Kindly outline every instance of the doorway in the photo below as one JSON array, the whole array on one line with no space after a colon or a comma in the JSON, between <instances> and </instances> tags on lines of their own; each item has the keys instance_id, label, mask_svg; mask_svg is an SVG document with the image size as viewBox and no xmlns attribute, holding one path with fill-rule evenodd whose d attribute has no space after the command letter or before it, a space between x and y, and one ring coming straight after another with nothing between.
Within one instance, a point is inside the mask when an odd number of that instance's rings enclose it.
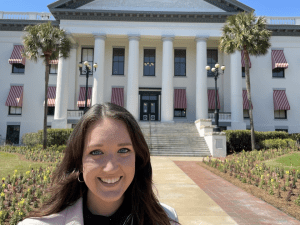
<instances>
[{"instance_id":1,"label":"doorway","mask_svg":"<svg viewBox=\"0 0 300 225\"><path fill-rule=\"evenodd\" d=\"M160 109L159 102L160 92L154 91L140 91L140 97L141 95L140 102L140 120L143 121L158 121L159 119L159 107Z\"/></svg>"}]
</instances>

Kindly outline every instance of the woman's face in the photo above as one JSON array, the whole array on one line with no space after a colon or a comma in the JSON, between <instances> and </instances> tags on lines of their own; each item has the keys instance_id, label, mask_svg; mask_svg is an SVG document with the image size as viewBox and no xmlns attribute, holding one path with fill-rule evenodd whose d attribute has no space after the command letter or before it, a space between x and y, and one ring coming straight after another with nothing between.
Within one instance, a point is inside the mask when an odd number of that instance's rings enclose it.
<instances>
[{"instance_id":1,"label":"woman's face","mask_svg":"<svg viewBox=\"0 0 300 225\"><path fill-rule=\"evenodd\" d=\"M89 194L97 203L101 202L105 203L123 201L123 195L133 180L135 173L135 152L133 148L130 136L124 123L120 121L109 118L105 118L102 120L97 122L88 129L86 137L82 161L83 167L83 177L88 189Z\"/></svg>"}]
</instances>

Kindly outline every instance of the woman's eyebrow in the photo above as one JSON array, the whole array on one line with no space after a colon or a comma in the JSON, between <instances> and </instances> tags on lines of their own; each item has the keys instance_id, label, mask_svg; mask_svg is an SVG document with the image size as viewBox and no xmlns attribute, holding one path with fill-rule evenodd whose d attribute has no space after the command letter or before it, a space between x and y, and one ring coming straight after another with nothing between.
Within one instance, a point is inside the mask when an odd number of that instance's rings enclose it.
<instances>
[{"instance_id":1,"label":"woman's eyebrow","mask_svg":"<svg viewBox=\"0 0 300 225\"><path fill-rule=\"evenodd\" d=\"M88 148L101 147L103 147L103 144L97 144L93 145L89 145ZM132 146L132 144L130 143L119 143L118 146Z\"/></svg>"}]
</instances>

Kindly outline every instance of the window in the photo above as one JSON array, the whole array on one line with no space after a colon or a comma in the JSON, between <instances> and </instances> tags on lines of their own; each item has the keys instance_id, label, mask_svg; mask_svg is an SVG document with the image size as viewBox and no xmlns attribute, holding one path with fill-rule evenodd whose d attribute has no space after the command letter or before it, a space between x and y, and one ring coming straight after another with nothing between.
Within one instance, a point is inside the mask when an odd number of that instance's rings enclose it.
<instances>
[{"instance_id":1,"label":"window","mask_svg":"<svg viewBox=\"0 0 300 225\"><path fill-rule=\"evenodd\" d=\"M186 117L186 109L174 109L174 117Z\"/></svg>"},{"instance_id":2,"label":"window","mask_svg":"<svg viewBox=\"0 0 300 225\"><path fill-rule=\"evenodd\" d=\"M155 49L144 49L144 76L155 76Z\"/></svg>"},{"instance_id":3,"label":"window","mask_svg":"<svg viewBox=\"0 0 300 225\"><path fill-rule=\"evenodd\" d=\"M276 68L272 70L272 77L280 78L284 78L284 68Z\"/></svg>"},{"instance_id":4,"label":"window","mask_svg":"<svg viewBox=\"0 0 300 225\"><path fill-rule=\"evenodd\" d=\"M212 68L214 68L216 63L218 62L218 50L216 49L207 49L207 65L211 67ZM214 76L214 73L210 70L208 71L207 72L207 76Z\"/></svg>"},{"instance_id":5,"label":"window","mask_svg":"<svg viewBox=\"0 0 300 225\"><path fill-rule=\"evenodd\" d=\"M246 118L250 118L249 114L249 110L248 109L244 109L243 111L243 115L244 119Z\"/></svg>"},{"instance_id":6,"label":"window","mask_svg":"<svg viewBox=\"0 0 300 225\"><path fill-rule=\"evenodd\" d=\"M49 115L53 116L55 111L55 107L48 107L47 115Z\"/></svg>"},{"instance_id":7,"label":"window","mask_svg":"<svg viewBox=\"0 0 300 225\"><path fill-rule=\"evenodd\" d=\"M24 65L20 63L13 63L12 66L12 73L24 73L25 69L25 65Z\"/></svg>"},{"instance_id":8,"label":"window","mask_svg":"<svg viewBox=\"0 0 300 225\"><path fill-rule=\"evenodd\" d=\"M49 67L49 73L52 74L57 74L58 68L58 64L50 64Z\"/></svg>"},{"instance_id":9,"label":"window","mask_svg":"<svg viewBox=\"0 0 300 225\"><path fill-rule=\"evenodd\" d=\"M80 108L78 109L83 111L85 108L86 107L78 107ZM91 109L89 108L91 107L87 107L87 110Z\"/></svg>"},{"instance_id":10,"label":"window","mask_svg":"<svg viewBox=\"0 0 300 225\"><path fill-rule=\"evenodd\" d=\"M93 48L82 48L82 52L81 59L82 64L86 61L90 62L89 63L92 67L93 68L94 50ZM84 69L82 69L81 74L81 75L85 75L87 73L84 73ZM93 74L93 69L92 69L90 73L88 74L91 75ZM83 66L84 68L84 65Z\"/></svg>"},{"instance_id":11,"label":"window","mask_svg":"<svg viewBox=\"0 0 300 225\"><path fill-rule=\"evenodd\" d=\"M20 129L20 125L7 125L6 142L6 144L19 144Z\"/></svg>"},{"instance_id":12,"label":"window","mask_svg":"<svg viewBox=\"0 0 300 225\"><path fill-rule=\"evenodd\" d=\"M19 107L9 106L9 115L21 115L22 113L22 107Z\"/></svg>"},{"instance_id":13,"label":"window","mask_svg":"<svg viewBox=\"0 0 300 225\"><path fill-rule=\"evenodd\" d=\"M123 48L114 48L113 51L113 63L112 74L115 75L124 75L124 61L125 49Z\"/></svg>"},{"instance_id":14,"label":"window","mask_svg":"<svg viewBox=\"0 0 300 225\"><path fill-rule=\"evenodd\" d=\"M242 67L242 77L245 77L245 67Z\"/></svg>"},{"instance_id":15,"label":"window","mask_svg":"<svg viewBox=\"0 0 300 225\"><path fill-rule=\"evenodd\" d=\"M175 59L174 66L174 76L186 76L186 50L182 50L176 49L174 53L174 61Z\"/></svg>"},{"instance_id":16,"label":"window","mask_svg":"<svg viewBox=\"0 0 300 225\"><path fill-rule=\"evenodd\" d=\"M208 109L208 113L214 113L215 111L215 109Z\"/></svg>"},{"instance_id":17,"label":"window","mask_svg":"<svg viewBox=\"0 0 300 225\"><path fill-rule=\"evenodd\" d=\"M286 110L274 110L274 118L277 119L287 119L287 114Z\"/></svg>"},{"instance_id":18,"label":"window","mask_svg":"<svg viewBox=\"0 0 300 225\"><path fill-rule=\"evenodd\" d=\"M287 132L288 134L288 129L275 129L275 131L280 131Z\"/></svg>"}]
</instances>

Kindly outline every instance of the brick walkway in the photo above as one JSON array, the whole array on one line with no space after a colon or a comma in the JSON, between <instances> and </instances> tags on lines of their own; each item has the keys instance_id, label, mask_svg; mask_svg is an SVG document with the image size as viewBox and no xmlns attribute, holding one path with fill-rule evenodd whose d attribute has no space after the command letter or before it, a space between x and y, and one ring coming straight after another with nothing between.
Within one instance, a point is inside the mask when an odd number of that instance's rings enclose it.
<instances>
[{"instance_id":1,"label":"brick walkway","mask_svg":"<svg viewBox=\"0 0 300 225\"><path fill-rule=\"evenodd\" d=\"M196 164L196 162L188 161L174 161L175 164L186 174L213 200L234 220L240 225L261 225L259 224L268 225L300 225L300 221L299 221L277 209L271 205L239 188L225 180L205 169Z\"/></svg>"}]
</instances>

